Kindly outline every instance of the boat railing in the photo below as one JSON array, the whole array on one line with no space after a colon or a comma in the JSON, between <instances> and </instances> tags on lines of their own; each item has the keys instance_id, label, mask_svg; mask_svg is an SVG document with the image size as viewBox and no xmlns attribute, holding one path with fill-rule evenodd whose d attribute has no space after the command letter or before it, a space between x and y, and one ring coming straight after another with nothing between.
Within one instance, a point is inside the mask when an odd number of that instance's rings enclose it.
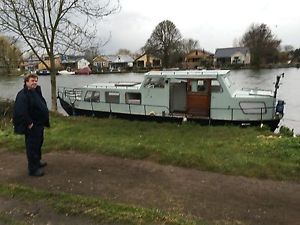
<instances>
[{"instance_id":1,"label":"boat railing","mask_svg":"<svg viewBox=\"0 0 300 225\"><path fill-rule=\"evenodd\" d=\"M109 113L119 113L118 110L114 110L115 105L126 105L128 108L128 113L131 115L136 115L133 112L134 108L141 107L143 111L143 115L148 116L146 115L151 115L155 116L159 110L160 116L165 116L172 117L176 118L184 116L193 118L204 117L209 120L212 120L211 115L205 116L193 115L183 112L178 112L170 110L170 108L166 106L153 105L134 103L126 102L128 103L121 103L101 101L95 101L89 100L91 101L84 101L90 103L91 108L86 110L91 110L93 115L98 111L94 109L96 109L98 104L108 104L109 108ZM237 117L243 114L260 116L261 121L265 120L264 115L271 115L275 117L276 107L269 107L263 106L265 107L241 108L210 108L211 112L219 110L227 112L227 119L233 121L237 120ZM70 103L73 108L77 101L82 101L82 90L75 88L67 88L58 88L58 96L64 100ZM138 115L141 115L141 110Z\"/></svg>"},{"instance_id":2,"label":"boat railing","mask_svg":"<svg viewBox=\"0 0 300 225\"><path fill-rule=\"evenodd\" d=\"M59 87L57 92L57 96L63 99L64 100L68 99L68 103L69 101L72 105L73 104L77 101L81 101L82 91L80 88L73 88Z\"/></svg>"},{"instance_id":3,"label":"boat railing","mask_svg":"<svg viewBox=\"0 0 300 225\"><path fill-rule=\"evenodd\" d=\"M264 119L264 115L272 115L273 117L275 116L276 108L277 107L273 106L268 107L264 106L265 107L252 107L244 109L242 108L212 108L210 109L215 111L218 110L222 111L226 111L230 114L228 118L230 118L230 121L234 121L237 120L237 117L242 114L245 115L253 115L260 116L260 120L263 121ZM211 119L210 116L209 119ZM227 113L226 115L228 115ZM246 112L247 111L249 112Z\"/></svg>"}]
</instances>

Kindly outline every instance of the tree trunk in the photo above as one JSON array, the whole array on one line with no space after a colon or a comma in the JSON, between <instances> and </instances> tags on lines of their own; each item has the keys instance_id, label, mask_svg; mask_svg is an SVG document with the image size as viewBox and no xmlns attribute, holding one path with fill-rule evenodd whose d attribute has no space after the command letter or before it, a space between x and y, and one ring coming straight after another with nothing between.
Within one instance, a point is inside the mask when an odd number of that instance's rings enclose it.
<instances>
[{"instance_id":1,"label":"tree trunk","mask_svg":"<svg viewBox=\"0 0 300 225\"><path fill-rule=\"evenodd\" d=\"M56 71L54 55L49 57L50 59L50 64L51 80L51 110L55 112L57 112L57 104L56 87Z\"/></svg>"},{"instance_id":2,"label":"tree trunk","mask_svg":"<svg viewBox=\"0 0 300 225\"><path fill-rule=\"evenodd\" d=\"M56 88L56 75L55 71L51 70L51 101L52 105L51 110L55 112L57 112L57 103Z\"/></svg>"}]
</instances>

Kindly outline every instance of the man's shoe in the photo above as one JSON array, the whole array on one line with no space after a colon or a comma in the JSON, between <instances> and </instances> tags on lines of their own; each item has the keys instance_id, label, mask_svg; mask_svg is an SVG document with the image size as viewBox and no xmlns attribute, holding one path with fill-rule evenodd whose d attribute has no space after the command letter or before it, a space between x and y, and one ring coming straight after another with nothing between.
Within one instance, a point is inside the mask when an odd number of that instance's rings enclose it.
<instances>
[{"instance_id":1,"label":"man's shoe","mask_svg":"<svg viewBox=\"0 0 300 225\"><path fill-rule=\"evenodd\" d=\"M33 172L29 172L29 176L39 177L44 175L44 171L41 169L37 169L37 170Z\"/></svg>"},{"instance_id":2,"label":"man's shoe","mask_svg":"<svg viewBox=\"0 0 300 225\"><path fill-rule=\"evenodd\" d=\"M47 166L47 162L40 161L39 166L40 168L45 167Z\"/></svg>"}]
</instances>

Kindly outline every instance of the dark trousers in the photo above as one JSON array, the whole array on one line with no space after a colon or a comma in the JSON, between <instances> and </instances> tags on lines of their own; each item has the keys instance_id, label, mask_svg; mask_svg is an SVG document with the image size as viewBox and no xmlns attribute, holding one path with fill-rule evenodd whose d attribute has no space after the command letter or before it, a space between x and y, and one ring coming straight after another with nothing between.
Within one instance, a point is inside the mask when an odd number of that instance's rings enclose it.
<instances>
[{"instance_id":1,"label":"dark trousers","mask_svg":"<svg viewBox=\"0 0 300 225\"><path fill-rule=\"evenodd\" d=\"M31 129L27 129L25 136L26 154L27 154L28 166L29 173L35 172L40 167L41 153L41 149L44 139L44 127L41 125L35 125L35 123Z\"/></svg>"}]
</instances>

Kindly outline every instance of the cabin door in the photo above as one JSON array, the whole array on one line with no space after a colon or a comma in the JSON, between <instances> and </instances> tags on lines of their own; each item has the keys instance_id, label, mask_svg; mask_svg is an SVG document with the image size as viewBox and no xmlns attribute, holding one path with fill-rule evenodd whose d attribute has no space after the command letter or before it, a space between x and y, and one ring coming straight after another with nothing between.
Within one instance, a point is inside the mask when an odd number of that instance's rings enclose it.
<instances>
[{"instance_id":1,"label":"cabin door","mask_svg":"<svg viewBox=\"0 0 300 225\"><path fill-rule=\"evenodd\" d=\"M180 83L171 83L170 86L170 112L175 113L177 112L184 113L186 112L187 102L187 84L186 82L182 82Z\"/></svg>"},{"instance_id":2,"label":"cabin door","mask_svg":"<svg viewBox=\"0 0 300 225\"><path fill-rule=\"evenodd\" d=\"M211 96L210 91L211 85L211 81L207 79L190 79L192 80L188 80L187 91L187 113L194 116L198 116L209 117L210 115L210 100Z\"/></svg>"}]
</instances>

